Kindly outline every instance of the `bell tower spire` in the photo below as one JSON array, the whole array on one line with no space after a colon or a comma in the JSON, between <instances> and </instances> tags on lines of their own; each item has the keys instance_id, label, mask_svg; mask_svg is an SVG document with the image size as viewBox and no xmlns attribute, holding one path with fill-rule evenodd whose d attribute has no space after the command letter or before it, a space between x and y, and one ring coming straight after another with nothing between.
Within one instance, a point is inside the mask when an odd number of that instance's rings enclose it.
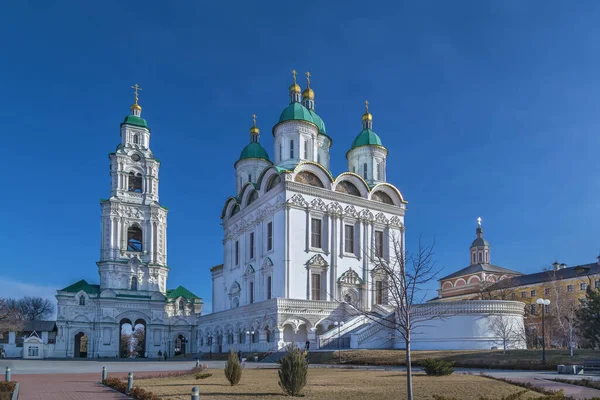
<instances>
[{"instance_id":1,"label":"bell tower spire","mask_svg":"<svg viewBox=\"0 0 600 400\"><path fill-rule=\"evenodd\" d=\"M489 242L483 238L482 217L477 218L478 225L476 229L476 239L472 243L470 249L471 265L482 264L490 264L490 247Z\"/></svg>"},{"instance_id":2,"label":"bell tower spire","mask_svg":"<svg viewBox=\"0 0 600 400\"><path fill-rule=\"evenodd\" d=\"M138 91L139 91L143 90L142 89L137 83L130 88L134 89L134 96L135 94L134 100L134 104L132 104L130 108L133 115L137 117L141 117L141 114L142 108L138 103L139 99L139 95Z\"/></svg>"}]
</instances>

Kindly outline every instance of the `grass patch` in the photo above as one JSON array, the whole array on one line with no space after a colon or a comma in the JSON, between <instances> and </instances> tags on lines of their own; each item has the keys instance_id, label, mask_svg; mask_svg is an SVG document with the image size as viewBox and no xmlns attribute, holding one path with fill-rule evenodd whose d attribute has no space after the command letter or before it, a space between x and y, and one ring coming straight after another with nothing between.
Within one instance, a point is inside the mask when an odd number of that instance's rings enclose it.
<instances>
[{"instance_id":1,"label":"grass patch","mask_svg":"<svg viewBox=\"0 0 600 400\"><path fill-rule=\"evenodd\" d=\"M455 367L475 368L488 369L519 369L530 370L534 369L555 370L558 364L582 364L584 359L594 357L594 350L578 350L574 357L570 357L568 350L553 350L547 350L547 361L544 365L541 360L541 350L508 350L505 355L501 350L482 351L478 350L460 351L412 351L413 366L421 366L424 360L428 358L454 362ZM405 355L404 350L348 350L341 353L343 364L364 365L397 366L405 365ZM337 363L337 351L328 362Z\"/></svg>"},{"instance_id":2,"label":"grass patch","mask_svg":"<svg viewBox=\"0 0 600 400\"><path fill-rule=\"evenodd\" d=\"M196 380L193 375L178 377L151 379L138 379L135 384L149 391L162 400L189 400L192 387L199 386L201 400L277 399L289 399L278 385L277 369L244 369L244 378L237 386L231 386L222 374L216 374L200 381ZM352 369L323 369L309 369L307 383L302 392L306 400L319 399L337 400L356 399L393 399L406 398L406 374L398 371L368 371ZM499 400L520 392L524 392L520 399L539 399L541 394L505 382L490 380L484 377L470 374L456 374L447 376L431 377L419 373L414 375L414 398L421 400L432 400L437 396L444 396L450 398L477 400L484 397L494 400Z\"/></svg>"}]
</instances>

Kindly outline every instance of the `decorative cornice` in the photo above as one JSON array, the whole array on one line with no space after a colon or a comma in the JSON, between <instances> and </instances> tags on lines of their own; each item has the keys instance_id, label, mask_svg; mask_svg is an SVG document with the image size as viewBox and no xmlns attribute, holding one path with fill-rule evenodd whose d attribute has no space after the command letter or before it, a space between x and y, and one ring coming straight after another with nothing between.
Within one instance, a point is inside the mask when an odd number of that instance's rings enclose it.
<instances>
[{"instance_id":1,"label":"decorative cornice","mask_svg":"<svg viewBox=\"0 0 600 400\"><path fill-rule=\"evenodd\" d=\"M308 185L286 180L284 183L285 187L288 191L335 201L351 204L370 209L374 211L379 211L399 216L404 216L406 209L405 205L397 206L366 199L356 196Z\"/></svg>"}]
</instances>

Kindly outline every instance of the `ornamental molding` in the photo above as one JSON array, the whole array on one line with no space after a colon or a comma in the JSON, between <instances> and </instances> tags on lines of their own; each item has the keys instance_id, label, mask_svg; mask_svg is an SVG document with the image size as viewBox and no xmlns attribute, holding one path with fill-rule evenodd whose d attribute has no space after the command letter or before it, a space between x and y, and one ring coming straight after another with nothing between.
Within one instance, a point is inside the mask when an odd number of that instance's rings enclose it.
<instances>
[{"instance_id":1,"label":"ornamental molding","mask_svg":"<svg viewBox=\"0 0 600 400\"><path fill-rule=\"evenodd\" d=\"M358 218L358 213L353 205L350 205L346 207L345 210L346 215L354 218Z\"/></svg>"},{"instance_id":2,"label":"ornamental molding","mask_svg":"<svg viewBox=\"0 0 600 400\"><path fill-rule=\"evenodd\" d=\"M405 215L406 207L404 203L399 206L391 205L340 192L336 192L332 190L303 184L291 181L291 182L285 181L285 189L294 193L307 195L354 205L394 215L403 216Z\"/></svg>"},{"instance_id":3,"label":"ornamental molding","mask_svg":"<svg viewBox=\"0 0 600 400\"><path fill-rule=\"evenodd\" d=\"M325 259L319 254L317 254L309 259L306 264L307 266L312 267L320 267L325 268L329 265Z\"/></svg>"},{"instance_id":4,"label":"ornamental molding","mask_svg":"<svg viewBox=\"0 0 600 400\"><path fill-rule=\"evenodd\" d=\"M372 212L368 209L363 209L360 213L360 218L369 221L373 221L373 217L374 219Z\"/></svg>"},{"instance_id":5,"label":"ornamental molding","mask_svg":"<svg viewBox=\"0 0 600 400\"><path fill-rule=\"evenodd\" d=\"M398 216L393 216L390 220L390 225L398 227L402 227L403 225Z\"/></svg>"},{"instance_id":6,"label":"ornamental molding","mask_svg":"<svg viewBox=\"0 0 600 400\"><path fill-rule=\"evenodd\" d=\"M389 222L389 221L384 214L380 212L375 217L375 221L379 223L386 224L386 226Z\"/></svg>"},{"instance_id":7,"label":"ornamental molding","mask_svg":"<svg viewBox=\"0 0 600 400\"><path fill-rule=\"evenodd\" d=\"M224 242L238 236L249 228L253 228L257 224L270 217L277 211L283 207L285 203L283 194L279 195L273 201L263 204L260 209L254 211L254 212L245 214L245 209L240 212L243 216L238 222L231 226L224 229Z\"/></svg>"},{"instance_id":8,"label":"ornamental molding","mask_svg":"<svg viewBox=\"0 0 600 400\"><path fill-rule=\"evenodd\" d=\"M321 212L325 212L327 211L327 207L323 200L319 198L315 198L317 199L312 200L310 204L310 208L316 210L323 211Z\"/></svg>"},{"instance_id":9,"label":"ornamental molding","mask_svg":"<svg viewBox=\"0 0 600 400\"><path fill-rule=\"evenodd\" d=\"M337 202L331 202L327 207L328 211L331 215L342 216L344 213L344 211L341 205Z\"/></svg>"},{"instance_id":10,"label":"ornamental molding","mask_svg":"<svg viewBox=\"0 0 600 400\"><path fill-rule=\"evenodd\" d=\"M288 201L288 203L299 207L308 207L308 203L304 198L303 196L299 194L294 194Z\"/></svg>"},{"instance_id":11,"label":"ornamental molding","mask_svg":"<svg viewBox=\"0 0 600 400\"><path fill-rule=\"evenodd\" d=\"M272 260L268 257L266 257L262 264L261 269L261 270L265 270L272 269L274 265L273 264Z\"/></svg>"},{"instance_id":12,"label":"ornamental molding","mask_svg":"<svg viewBox=\"0 0 600 400\"><path fill-rule=\"evenodd\" d=\"M350 285L354 286L363 284L363 281L355 271L351 268L342 274L338 280L339 283L344 285Z\"/></svg>"}]
</instances>

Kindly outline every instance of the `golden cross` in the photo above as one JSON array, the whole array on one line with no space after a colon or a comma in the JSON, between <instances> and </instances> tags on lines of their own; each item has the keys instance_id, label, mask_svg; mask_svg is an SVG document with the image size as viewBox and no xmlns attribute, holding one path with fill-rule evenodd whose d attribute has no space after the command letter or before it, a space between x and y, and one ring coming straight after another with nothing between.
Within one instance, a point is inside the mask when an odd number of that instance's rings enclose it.
<instances>
[{"instance_id":1,"label":"golden cross","mask_svg":"<svg viewBox=\"0 0 600 400\"><path fill-rule=\"evenodd\" d=\"M294 69L291 71L293 76L294 82L295 83L296 83L296 79L297 71Z\"/></svg>"},{"instance_id":2,"label":"golden cross","mask_svg":"<svg viewBox=\"0 0 600 400\"><path fill-rule=\"evenodd\" d=\"M134 89L135 97L135 103L137 106L138 102L138 91L141 91L142 89L137 83L133 86L130 87L133 89Z\"/></svg>"},{"instance_id":3,"label":"golden cross","mask_svg":"<svg viewBox=\"0 0 600 400\"><path fill-rule=\"evenodd\" d=\"M306 72L305 74L307 78L307 86L310 87L310 76L311 76L310 72Z\"/></svg>"},{"instance_id":4,"label":"golden cross","mask_svg":"<svg viewBox=\"0 0 600 400\"><path fill-rule=\"evenodd\" d=\"M256 114L254 114L252 115L253 119L253 123L255 127L256 125L256 121L257 117Z\"/></svg>"},{"instance_id":5,"label":"golden cross","mask_svg":"<svg viewBox=\"0 0 600 400\"><path fill-rule=\"evenodd\" d=\"M365 104L366 110L368 113L368 107L369 103L367 99L364 104Z\"/></svg>"}]
</instances>

